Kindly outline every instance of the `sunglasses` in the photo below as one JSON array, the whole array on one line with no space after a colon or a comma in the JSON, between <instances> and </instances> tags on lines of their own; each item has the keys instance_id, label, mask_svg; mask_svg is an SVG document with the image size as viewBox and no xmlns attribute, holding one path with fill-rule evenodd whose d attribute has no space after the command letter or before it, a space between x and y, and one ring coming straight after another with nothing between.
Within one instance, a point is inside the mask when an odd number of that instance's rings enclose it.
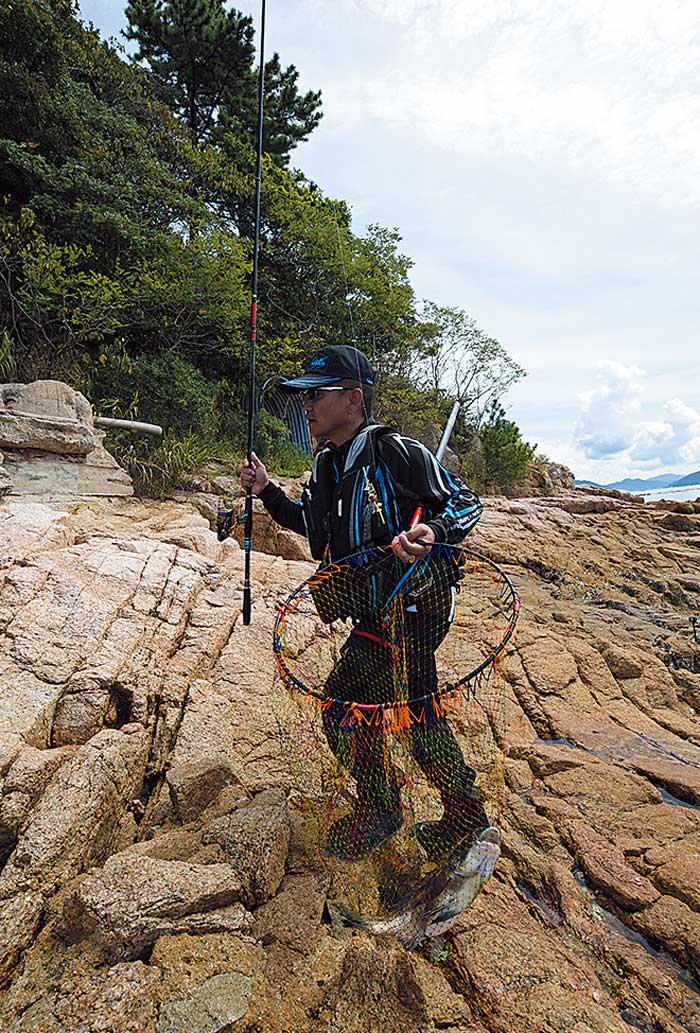
<instances>
[{"instance_id":1,"label":"sunglasses","mask_svg":"<svg viewBox=\"0 0 700 1033\"><path fill-rule=\"evenodd\" d=\"M338 391L344 391L353 390L355 386L330 386L328 387L322 387L306 389L303 393L304 401L307 403L312 403L319 399L323 393Z\"/></svg>"}]
</instances>

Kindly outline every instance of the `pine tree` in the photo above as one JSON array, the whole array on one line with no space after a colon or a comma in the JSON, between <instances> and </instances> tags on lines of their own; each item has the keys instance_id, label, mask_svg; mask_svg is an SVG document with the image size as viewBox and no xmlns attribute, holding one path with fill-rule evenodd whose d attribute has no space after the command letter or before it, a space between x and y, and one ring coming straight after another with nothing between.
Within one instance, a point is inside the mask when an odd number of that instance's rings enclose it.
<instances>
[{"instance_id":1,"label":"pine tree","mask_svg":"<svg viewBox=\"0 0 700 1033\"><path fill-rule=\"evenodd\" d=\"M125 11L128 23L125 37L138 43L137 60L147 62L165 100L190 129L196 142L216 140L228 128L253 136L256 122L257 98L253 20L236 9L225 10L224 0L129 0ZM320 92L299 93L297 86L298 73L293 64L283 70L277 53L266 64L266 85L264 139L265 149L283 166L288 163L290 150L307 137L320 121Z\"/></svg>"}]
</instances>

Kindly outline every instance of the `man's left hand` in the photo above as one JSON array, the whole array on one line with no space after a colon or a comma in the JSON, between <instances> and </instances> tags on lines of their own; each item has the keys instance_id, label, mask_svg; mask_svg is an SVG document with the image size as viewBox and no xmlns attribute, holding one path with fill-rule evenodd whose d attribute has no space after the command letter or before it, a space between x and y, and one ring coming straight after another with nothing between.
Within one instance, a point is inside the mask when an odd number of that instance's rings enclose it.
<instances>
[{"instance_id":1,"label":"man's left hand","mask_svg":"<svg viewBox=\"0 0 700 1033\"><path fill-rule=\"evenodd\" d=\"M391 546L399 558L405 563L411 562L416 559L424 557L427 553L429 545L435 542L434 530L424 523L420 523L411 529L401 533L393 539Z\"/></svg>"}]
</instances>

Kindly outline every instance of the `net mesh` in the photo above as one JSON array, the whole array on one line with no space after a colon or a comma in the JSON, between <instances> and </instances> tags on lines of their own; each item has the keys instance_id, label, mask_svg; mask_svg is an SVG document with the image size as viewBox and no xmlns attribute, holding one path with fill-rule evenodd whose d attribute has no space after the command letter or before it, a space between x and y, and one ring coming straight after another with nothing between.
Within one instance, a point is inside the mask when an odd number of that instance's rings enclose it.
<instances>
[{"instance_id":1,"label":"net mesh","mask_svg":"<svg viewBox=\"0 0 700 1033\"><path fill-rule=\"evenodd\" d=\"M409 565L402 563L390 548L366 550L314 573L279 606L273 645L282 686L291 691L276 693L277 720L294 773L296 808L302 818L307 846L332 870L336 895L360 910L387 910L405 895L410 882L497 820L503 794L504 702L500 660L516 622L519 604L511 582L491 561L463 547L439 545Z\"/></svg>"}]
</instances>

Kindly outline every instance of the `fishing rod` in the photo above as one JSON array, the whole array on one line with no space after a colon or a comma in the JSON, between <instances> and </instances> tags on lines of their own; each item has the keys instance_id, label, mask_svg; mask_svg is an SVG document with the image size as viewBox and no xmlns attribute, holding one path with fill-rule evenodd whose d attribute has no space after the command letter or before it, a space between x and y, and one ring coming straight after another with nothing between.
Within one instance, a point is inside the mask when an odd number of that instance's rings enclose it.
<instances>
[{"instance_id":1,"label":"fishing rod","mask_svg":"<svg viewBox=\"0 0 700 1033\"><path fill-rule=\"evenodd\" d=\"M255 406L255 375L257 316L257 305L261 195L261 176L263 133L264 73L264 47L266 0L262 0L259 62L257 143L253 272L252 283L249 364L247 454L247 464L251 465L253 446ZM253 513L253 500L252 487L247 487L246 492L244 519L244 577L242 617L244 625L250 625L251 609L251 593L250 570L252 543Z\"/></svg>"},{"instance_id":2,"label":"fishing rod","mask_svg":"<svg viewBox=\"0 0 700 1033\"><path fill-rule=\"evenodd\" d=\"M439 443L435 455L436 459L441 462L446 450L454 428L460 408L460 402L456 401L453 405L452 409ZM421 522L424 511L424 507L418 506L415 511L411 520L409 527L411 529Z\"/></svg>"}]
</instances>

